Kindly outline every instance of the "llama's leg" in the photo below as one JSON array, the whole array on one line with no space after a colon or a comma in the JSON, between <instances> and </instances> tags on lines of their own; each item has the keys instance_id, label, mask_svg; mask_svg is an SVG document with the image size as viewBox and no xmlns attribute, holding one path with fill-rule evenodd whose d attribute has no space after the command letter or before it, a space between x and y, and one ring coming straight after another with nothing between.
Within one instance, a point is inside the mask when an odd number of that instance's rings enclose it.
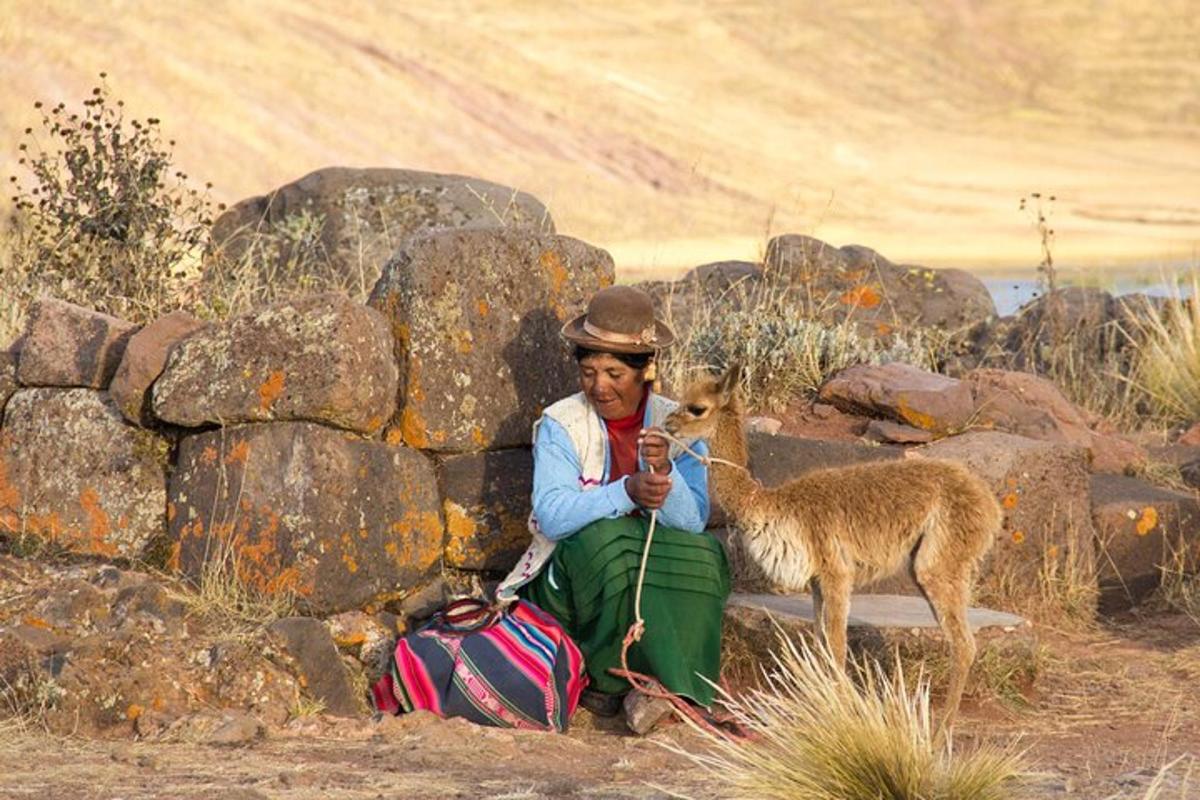
<instances>
[{"instance_id":1,"label":"llama's leg","mask_svg":"<svg viewBox=\"0 0 1200 800\"><path fill-rule=\"evenodd\" d=\"M964 570L961 564L955 564L952 571L941 572L935 568L922 566L918 562L917 573L920 584L947 640L950 659L950 674L942 720L938 727L941 733L950 728L957 713L968 675L976 654L975 640L967 618L967 614L970 591L970 570Z\"/></svg>"},{"instance_id":2,"label":"llama's leg","mask_svg":"<svg viewBox=\"0 0 1200 800\"><path fill-rule=\"evenodd\" d=\"M828 646L828 640L823 618L824 608L824 600L820 580L814 577L810 584L813 602L813 611L814 631L816 640L823 645Z\"/></svg>"},{"instance_id":3,"label":"llama's leg","mask_svg":"<svg viewBox=\"0 0 1200 800\"><path fill-rule=\"evenodd\" d=\"M831 574L823 576L821 583L823 600L822 626L826 643L835 663L844 670L847 650L847 628L852 582L848 575Z\"/></svg>"}]
</instances>

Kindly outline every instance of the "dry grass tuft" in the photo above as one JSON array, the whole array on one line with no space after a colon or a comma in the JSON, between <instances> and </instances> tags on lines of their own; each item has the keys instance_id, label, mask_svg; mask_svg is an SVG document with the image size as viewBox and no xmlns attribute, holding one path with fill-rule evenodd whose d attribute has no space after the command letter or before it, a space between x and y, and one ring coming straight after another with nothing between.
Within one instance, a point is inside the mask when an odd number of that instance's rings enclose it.
<instances>
[{"instance_id":1,"label":"dry grass tuft","mask_svg":"<svg viewBox=\"0 0 1200 800\"><path fill-rule=\"evenodd\" d=\"M1133 333L1137 342L1137 358L1128 382L1149 398L1156 417L1163 422L1189 424L1200 418L1200 271L1193 270L1184 285L1187 291L1171 281L1174 291L1161 312L1147 300L1141 313L1134 315Z\"/></svg>"},{"instance_id":2,"label":"dry grass tuft","mask_svg":"<svg viewBox=\"0 0 1200 800\"><path fill-rule=\"evenodd\" d=\"M764 674L765 685L736 699L726 694L722 702L754 737L750 742L735 742L701 731L710 746L708 752L696 753L665 745L703 768L730 790L728 796L761 800L999 800L1010 797L1023 776L1022 755L1010 747L982 745L966 753L955 753L950 742L940 747L932 730L928 683L922 676L911 689L900 669L889 678L877 662L866 660L857 665L861 684L838 669L828 653L780 635L774 670Z\"/></svg>"},{"instance_id":3,"label":"dry grass tuft","mask_svg":"<svg viewBox=\"0 0 1200 800\"><path fill-rule=\"evenodd\" d=\"M816 300L798 295L795 289L776 282L742 280L719 292L698 285L676 285L663 304L668 323L683 336L662 358L661 372L665 385L676 390L688 384L696 371L718 371L737 361L743 365L741 381L745 396L756 398L761 409L781 409L798 397L815 395L822 383L833 374L855 364L901 361L934 371L945 343L935 330L898 331L881 338L864 335L852 314L835 321L836 297Z\"/></svg>"}]
</instances>

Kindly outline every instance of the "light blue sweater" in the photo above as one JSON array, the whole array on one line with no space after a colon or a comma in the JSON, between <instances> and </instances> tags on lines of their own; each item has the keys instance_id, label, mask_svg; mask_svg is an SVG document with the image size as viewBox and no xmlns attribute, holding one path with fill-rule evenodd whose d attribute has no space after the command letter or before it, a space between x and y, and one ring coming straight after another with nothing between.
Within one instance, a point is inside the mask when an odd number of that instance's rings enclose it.
<instances>
[{"instance_id":1,"label":"light blue sweater","mask_svg":"<svg viewBox=\"0 0 1200 800\"><path fill-rule=\"evenodd\" d=\"M582 470L580 459L566 430L555 420L543 416L533 448L534 465L533 510L540 532L551 540L559 540L571 535L598 519L619 517L632 512L637 506L624 489L626 478L609 483L610 457L606 441L603 486L586 491L580 485ZM696 533L704 532L709 512L707 468L693 456L685 453L672 461L672 485L658 516L659 524ZM690 447L702 456L708 453L707 445L699 440ZM639 457L640 469L646 468Z\"/></svg>"}]
</instances>

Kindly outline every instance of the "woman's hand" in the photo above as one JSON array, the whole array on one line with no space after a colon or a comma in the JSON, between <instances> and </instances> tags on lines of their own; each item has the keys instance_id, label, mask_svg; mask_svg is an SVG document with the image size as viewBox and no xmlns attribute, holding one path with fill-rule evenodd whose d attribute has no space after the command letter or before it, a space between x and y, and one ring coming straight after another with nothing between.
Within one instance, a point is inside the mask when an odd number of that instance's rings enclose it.
<instances>
[{"instance_id":1,"label":"woman's hand","mask_svg":"<svg viewBox=\"0 0 1200 800\"><path fill-rule=\"evenodd\" d=\"M626 492L633 501L645 509L654 510L661 508L670 490L672 483L671 478L664 474L645 472L638 472L631 475L626 479L625 486Z\"/></svg>"},{"instance_id":2,"label":"woman's hand","mask_svg":"<svg viewBox=\"0 0 1200 800\"><path fill-rule=\"evenodd\" d=\"M671 472L672 464L669 458L669 447L668 442L661 434L663 429L656 427L641 430L638 441L639 450L644 461L648 468L657 474L666 475Z\"/></svg>"}]
</instances>

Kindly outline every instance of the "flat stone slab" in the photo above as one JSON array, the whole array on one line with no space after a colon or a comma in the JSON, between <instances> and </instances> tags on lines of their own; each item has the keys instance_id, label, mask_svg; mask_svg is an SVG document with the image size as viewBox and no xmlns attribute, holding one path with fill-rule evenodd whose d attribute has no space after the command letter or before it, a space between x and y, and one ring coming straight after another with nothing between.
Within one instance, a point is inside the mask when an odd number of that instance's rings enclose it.
<instances>
[{"instance_id":1,"label":"flat stone slab","mask_svg":"<svg viewBox=\"0 0 1200 800\"><path fill-rule=\"evenodd\" d=\"M857 594L852 596L848 627L897 628L939 628L927 602L922 597L888 594ZM730 605L753 609L765 610L775 616L810 625L814 622L812 595L734 594L727 600ZM1005 630L1013 630L1030 625L1025 619L1014 614L982 608L969 608L968 620L974 631L997 628Z\"/></svg>"}]
</instances>

